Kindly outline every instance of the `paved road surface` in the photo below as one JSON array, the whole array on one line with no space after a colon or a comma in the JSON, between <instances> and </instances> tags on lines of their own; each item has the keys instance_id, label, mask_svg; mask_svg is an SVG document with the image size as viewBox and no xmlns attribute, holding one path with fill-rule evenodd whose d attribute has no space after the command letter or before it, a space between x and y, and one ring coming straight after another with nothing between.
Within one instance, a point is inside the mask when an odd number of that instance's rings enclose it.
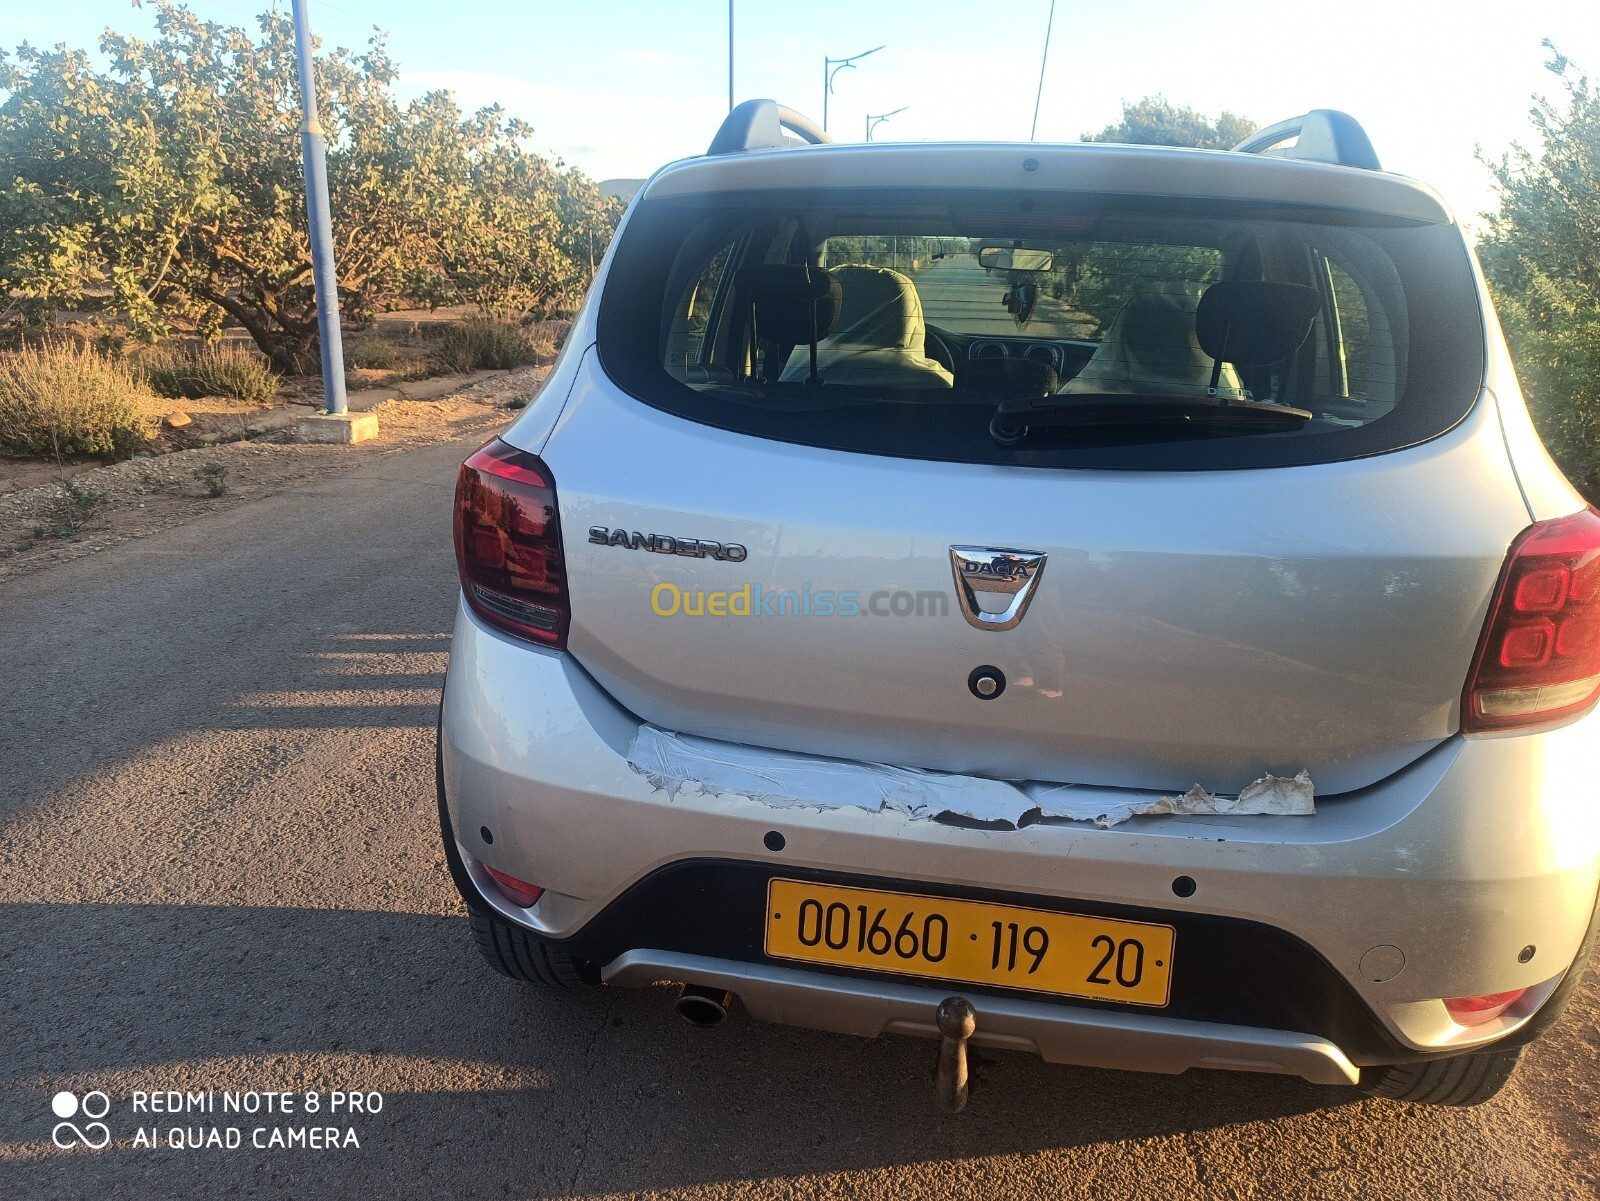
<instances>
[{"instance_id":1,"label":"paved road surface","mask_svg":"<svg viewBox=\"0 0 1600 1201\"><path fill-rule=\"evenodd\" d=\"M1083 319L1072 320L1065 306L1051 296L1040 296L1028 325L1019 327L1003 303L1008 287L1006 272L990 272L977 265L975 255L955 254L932 262L916 275L915 282L928 322L963 335L985 334L1002 337L1029 337L1045 339L1087 337L1092 329Z\"/></svg>"},{"instance_id":2,"label":"paved road surface","mask_svg":"<svg viewBox=\"0 0 1600 1201\"><path fill-rule=\"evenodd\" d=\"M741 1015L714 1032L688 1028L671 1015L667 990L548 996L494 977L477 960L437 849L431 777L432 726L454 598L446 515L458 446L404 454L8 584L0 594L4 679L0 705L0 1199L583 1197L664 1193L698 1197L1493 1198L1594 1197L1600 1177L1595 989L1590 986L1558 1035L1535 1050L1519 1088L1486 1107L1465 1113L1390 1106L1291 1081L1207 1073L1172 1079L1055 1068L1018 1054L986 1055L969 1113L943 1118L933 1109L932 1045L908 1040L861 1041L757 1025ZM139 1090L381 1091L382 1113L337 1120L356 1131L360 1149L148 1149L132 1145L138 1127L263 1130L320 1124L318 1117L134 1116L129 1097ZM54 1150L51 1096L62 1089L110 1096L107 1148Z\"/></svg>"}]
</instances>

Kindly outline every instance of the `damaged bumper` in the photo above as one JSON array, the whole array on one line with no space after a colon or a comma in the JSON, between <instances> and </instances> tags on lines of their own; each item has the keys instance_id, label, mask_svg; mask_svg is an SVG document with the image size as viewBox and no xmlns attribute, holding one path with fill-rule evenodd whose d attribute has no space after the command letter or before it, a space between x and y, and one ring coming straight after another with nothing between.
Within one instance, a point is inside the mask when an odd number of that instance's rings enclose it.
<instances>
[{"instance_id":1,"label":"damaged bumper","mask_svg":"<svg viewBox=\"0 0 1600 1201\"><path fill-rule=\"evenodd\" d=\"M628 765L673 798L686 789L696 793L742 796L777 809L830 809L850 806L870 813L893 812L912 819L977 823L1012 830L1037 821L1088 821L1104 830L1138 815L1203 814L1310 816L1314 811L1314 787L1307 771L1288 779L1266 774L1230 798L1211 793L1197 784L1181 796L1144 795L1133 791L1032 781L1017 783L979 777L794 754L675 733L644 724L629 742Z\"/></svg>"},{"instance_id":2,"label":"damaged bumper","mask_svg":"<svg viewBox=\"0 0 1600 1201\"><path fill-rule=\"evenodd\" d=\"M442 719L442 782L456 847L481 898L507 918L593 955L614 982L689 976L740 993L756 1015L827 1030L920 1033L949 987L772 963L760 952L760 888L772 875L864 878L934 895L997 895L1052 909L1151 914L1179 929L1173 1004L1160 1013L962 988L980 1009L980 1044L1028 1046L1063 1062L1166 1071L1206 1065L1282 1071L1329 1082L1356 1066L1463 1049L1513 1033L1526 1014L1468 1031L1447 1021L1440 999L1527 987L1546 997L1577 954L1595 903L1599 830L1587 781L1593 721L1520 738L1450 740L1371 788L1318 800L1314 817L1187 813L1131 817L1109 829L1058 815L1005 823L940 820L895 806L848 803L876 786L864 765L817 760L819 783L767 762L768 782L745 790L641 770L639 721L612 701L570 657L501 639L463 612L458 619ZM665 896L639 901L641 887L700 863L742 880L702 915ZM549 890L531 910L512 906L486 885L482 863ZM1160 799L1125 790L1072 788L1073 801L1106 814ZM1305 1011L1263 1011L1250 996L1305 992ZM628 917L654 908L673 919L660 929ZM1299 966L1285 977L1282 947Z\"/></svg>"}]
</instances>

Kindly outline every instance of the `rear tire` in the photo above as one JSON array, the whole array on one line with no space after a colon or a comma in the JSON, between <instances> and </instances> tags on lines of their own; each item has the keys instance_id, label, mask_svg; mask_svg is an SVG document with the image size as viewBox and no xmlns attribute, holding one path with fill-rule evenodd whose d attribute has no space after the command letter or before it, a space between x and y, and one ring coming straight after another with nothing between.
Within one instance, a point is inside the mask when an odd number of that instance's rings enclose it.
<instances>
[{"instance_id":1,"label":"rear tire","mask_svg":"<svg viewBox=\"0 0 1600 1201\"><path fill-rule=\"evenodd\" d=\"M593 963L574 957L535 934L500 918L492 913L475 908L469 910L469 920L474 940L480 953L495 970L517 981L558 988L581 988L597 986L600 982L598 969Z\"/></svg>"},{"instance_id":2,"label":"rear tire","mask_svg":"<svg viewBox=\"0 0 1600 1201\"><path fill-rule=\"evenodd\" d=\"M1441 1060L1362 1069L1360 1088L1374 1096L1411 1103L1457 1106L1474 1106L1488 1101L1500 1092L1513 1076L1522 1054L1522 1046L1509 1049L1489 1050Z\"/></svg>"}]
</instances>

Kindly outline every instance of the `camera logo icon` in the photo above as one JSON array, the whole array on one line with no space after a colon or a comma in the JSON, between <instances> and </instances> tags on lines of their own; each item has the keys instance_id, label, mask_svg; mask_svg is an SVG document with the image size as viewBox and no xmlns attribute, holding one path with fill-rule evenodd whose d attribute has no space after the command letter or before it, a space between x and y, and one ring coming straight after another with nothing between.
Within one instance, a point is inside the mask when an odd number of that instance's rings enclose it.
<instances>
[{"instance_id":1,"label":"camera logo icon","mask_svg":"<svg viewBox=\"0 0 1600 1201\"><path fill-rule=\"evenodd\" d=\"M51 1109L59 1121L52 1131L52 1141L57 1148L67 1149L79 1143L91 1149L103 1149L110 1141L109 1128L100 1120L108 1114L111 1100L103 1091L93 1090L85 1093L81 1099L71 1091L64 1090L55 1094L51 1102ZM71 1120L76 1117L88 1119L81 1128Z\"/></svg>"}]
</instances>

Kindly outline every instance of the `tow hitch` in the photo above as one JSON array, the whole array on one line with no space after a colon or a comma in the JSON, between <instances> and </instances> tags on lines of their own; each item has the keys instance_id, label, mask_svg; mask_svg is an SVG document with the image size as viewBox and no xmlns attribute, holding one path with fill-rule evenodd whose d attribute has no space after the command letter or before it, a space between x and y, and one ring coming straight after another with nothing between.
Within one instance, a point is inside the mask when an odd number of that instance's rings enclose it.
<instances>
[{"instance_id":1,"label":"tow hitch","mask_svg":"<svg viewBox=\"0 0 1600 1201\"><path fill-rule=\"evenodd\" d=\"M936 1021L941 1037L936 1070L936 1088L941 1109L948 1113L957 1113L965 1108L968 1097L967 1042L976 1030L976 1014L972 1005L964 997L952 996L941 1002L937 1010Z\"/></svg>"}]
</instances>

